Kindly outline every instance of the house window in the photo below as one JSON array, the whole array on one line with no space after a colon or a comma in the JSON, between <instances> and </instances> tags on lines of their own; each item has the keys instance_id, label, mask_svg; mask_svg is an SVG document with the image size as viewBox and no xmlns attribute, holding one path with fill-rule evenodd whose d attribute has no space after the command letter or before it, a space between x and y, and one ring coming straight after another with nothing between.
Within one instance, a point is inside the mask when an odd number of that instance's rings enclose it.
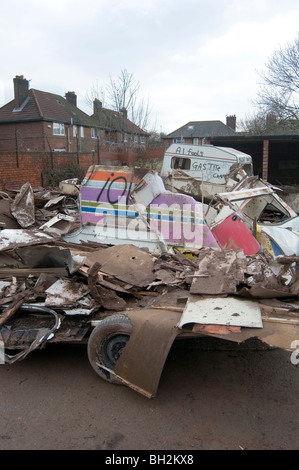
<instances>
[{"instance_id":1,"label":"house window","mask_svg":"<svg viewBox=\"0 0 299 470\"><path fill-rule=\"evenodd\" d=\"M138 142L138 138L137 134L134 134L133 139L134 144L137 144Z\"/></svg>"},{"instance_id":2,"label":"house window","mask_svg":"<svg viewBox=\"0 0 299 470\"><path fill-rule=\"evenodd\" d=\"M123 142L127 142L128 140L127 133L123 133Z\"/></svg>"},{"instance_id":3,"label":"house window","mask_svg":"<svg viewBox=\"0 0 299 470\"><path fill-rule=\"evenodd\" d=\"M95 128L91 128L91 137L93 138L97 138L98 137L97 134L97 129Z\"/></svg>"},{"instance_id":4,"label":"house window","mask_svg":"<svg viewBox=\"0 0 299 470\"><path fill-rule=\"evenodd\" d=\"M73 125L73 137L77 137L77 131L78 133L77 126L77 125Z\"/></svg>"},{"instance_id":5,"label":"house window","mask_svg":"<svg viewBox=\"0 0 299 470\"><path fill-rule=\"evenodd\" d=\"M141 144L145 144L145 137L143 134L141 137L140 135L140 140Z\"/></svg>"},{"instance_id":6,"label":"house window","mask_svg":"<svg viewBox=\"0 0 299 470\"><path fill-rule=\"evenodd\" d=\"M199 143L199 138L193 138L193 145L198 145Z\"/></svg>"},{"instance_id":7,"label":"house window","mask_svg":"<svg viewBox=\"0 0 299 470\"><path fill-rule=\"evenodd\" d=\"M173 138L173 143L178 143L183 144L184 143L184 139L182 138L175 138L174 140Z\"/></svg>"},{"instance_id":8,"label":"house window","mask_svg":"<svg viewBox=\"0 0 299 470\"><path fill-rule=\"evenodd\" d=\"M84 127L82 126L80 126L80 137L84 138Z\"/></svg>"},{"instance_id":9,"label":"house window","mask_svg":"<svg viewBox=\"0 0 299 470\"><path fill-rule=\"evenodd\" d=\"M64 124L62 123L55 123L54 121L53 126L53 135L60 135L64 136L65 135L65 131Z\"/></svg>"}]
</instances>

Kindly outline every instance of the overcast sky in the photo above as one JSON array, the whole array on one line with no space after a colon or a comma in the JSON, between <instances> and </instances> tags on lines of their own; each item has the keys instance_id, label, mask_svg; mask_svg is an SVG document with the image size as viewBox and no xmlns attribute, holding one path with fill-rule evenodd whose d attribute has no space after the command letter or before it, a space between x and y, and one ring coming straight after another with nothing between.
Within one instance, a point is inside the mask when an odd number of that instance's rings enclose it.
<instances>
[{"instance_id":1,"label":"overcast sky","mask_svg":"<svg viewBox=\"0 0 299 470\"><path fill-rule=\"evenodd\" d=\"M94 85L104 89L111 77L116 79L125 68L140 85L140 95L148 99L151 108L152 126L158 131L169 133L190 121L211 120L220 120L225 123L227 115L236 114L237 121L253 113L255 109L252 104L259 88L257 71L264 67L268 58L279 48L294 42L299 30L299 0L83 0L2 0L0 12L0 107L13 98L13 79L15 75L22 75L30 81L30 87L64 96L67 91L75 91L78 97L78 107L91 114L86 104L86 94Z\"/></svg>"}]
</instances>

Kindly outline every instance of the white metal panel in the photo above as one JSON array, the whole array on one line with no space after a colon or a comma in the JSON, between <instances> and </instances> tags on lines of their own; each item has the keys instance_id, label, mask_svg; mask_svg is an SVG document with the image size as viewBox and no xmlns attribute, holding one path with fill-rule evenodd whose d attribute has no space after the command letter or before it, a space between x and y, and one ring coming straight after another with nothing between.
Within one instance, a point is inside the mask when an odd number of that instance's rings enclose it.
<instances>
[{"instance_id":1,"label":"white metal panel","mask_svg":"<svg viewBox=\"0 0 299 470\"><path fill-rule=\"evenodd\" d=\"M250 327L263 328L261 312L258 301L255 301L231 296L225 297L212 296L207 298L194 295L190 295L178 326L182 328L185 325L189 323L236 326L245 327Z\"/></svg>"}]
</instances>

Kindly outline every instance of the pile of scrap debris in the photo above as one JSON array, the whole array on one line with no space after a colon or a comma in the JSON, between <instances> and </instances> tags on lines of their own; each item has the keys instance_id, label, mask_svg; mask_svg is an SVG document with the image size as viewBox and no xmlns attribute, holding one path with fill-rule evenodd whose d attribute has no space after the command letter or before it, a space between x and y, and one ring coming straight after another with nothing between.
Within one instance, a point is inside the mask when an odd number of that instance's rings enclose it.
<instances>
[{"instance_id":1,"label":"pile of scrap debris","mask_svg":"<svg viewBox=\"0 0 299 470\"><path fill-rule=\"evenodd\" d=\"M9 190L5 192L0 191L0 229L39 229L45 233L56 234L60 236L65 233L78 227L80 223L77 203L79 192L78 180L74 179L61 182L59 188L50 190L42 188L33 189L28 181L18 190Z\"/></svg>"},{"instance_id":2,"label":"pile of scrap debris","mask_svg":"<svg viewBox=\"0 0 299 470\"><path fill-rule=\"evenodd\" d=\"M0 339L8 351L19 350L23 351L15 355L4 355L7 363L24 357L32 350L49 342L80 342L87 340L97 322L117 312L122 312L137 322L133 314L137 311L140 321L153 311L159 322L167 312L173 312L171 339L165 338L169 348L175 336L187 333L212 336L240 342L256 336L268 345L290 349L292 341L299 338L299 260L297 215L277 199L273 188L256 178L243 181L233 192L220 194L215 205L205 208L205 223L216 241L218 248L204 244L192 250L173 245L167 251L155 252L131 240L109 243L109 238L98 239L83 236L81 207L84 190L75 182L68 182L67 192L64 185L59 191L33 190L28 182L16 194L1 193L0 206L0 307ZM122 358L124 370L117 369L119 376L130 368L125 347ZM132 384L150 396L155 394L157 383L148 392L142 384ZM79 229L80 241L70 241ZM49 316L54 313L55 320L49 329ZM123 380L131 386L133 379L127 375ZM138 199L137 184L131 205ZM153 201L157 195L150 194L147 204ZM165 357L158 366L159 372L164 363ZM280 222L271 225L273 217ZM147 356L141 350L138 358ZM87 184L93 181L89 173ZM144 216L136 209L138 218ZM143 359L144 367L149 365ZM85 225L90 229L90 221Z\"/></svg>"}]
</instances>

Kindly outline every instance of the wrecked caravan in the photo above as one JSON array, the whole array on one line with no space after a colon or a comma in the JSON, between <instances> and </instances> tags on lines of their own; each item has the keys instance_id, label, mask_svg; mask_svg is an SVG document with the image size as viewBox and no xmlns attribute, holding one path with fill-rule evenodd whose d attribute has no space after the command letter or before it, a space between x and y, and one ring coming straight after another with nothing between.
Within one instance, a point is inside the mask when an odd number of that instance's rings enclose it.
<instances>
[{"instance_id":1,"label":"wrecked caravan","mask_svg":"<svg viewBox=\"0 0 299 470\"><path fill-rule=\"evenodd\" d=\"M162 253L170 250L174 247L184 250L208 247L219 248L215 239L204 220L203 213L203 206L190 196L167 191L160 176L154 172L150 172L137 168L131 168L95 166L89 169L81 187L80 202L81 226L80 230L64 237L64 241L78 243L82 240L117 245L129 242L139 247L147 248L152 252Z\"/></svg>"},{"instance_id":2,"label":"wrecked caravan","mask_svg":"<svg viewBox=\"0 0 299 470\"><path fill-rule=\"evenodd\" d=\"M249 198L251 210L244 211L245 187L237 189L243 193L226 196L222 192L218 207L213 209L219 218L215 226L205 223L210 207L205 207L188 196L167 191L159 177L151 172L144 174L138 169L94 166L89 169L80 190L80 229L59 237L57 230L45 223L38 228L22 229L3 229L0 233L0 362L9 364L25 358L30 352L51 343L85 344L91 368L107 382L126 385L149 398L156 395L161 374L169 351L174 341L186 338L199 339L209 337L240 343L255 338L265 347L277 347L291 351L299 336L299 256L277 256L269 250L264 250L254 234L253 197ZM269 187L259 187L258 208L263 206L260 200L263 190L269 198ZM237 220L242 229L238 241L235 236ZM226 211L234 211L228 214L230 230L225 232ZM223 233L227 233L229 244L221 243ZM247 253L249 235L251 253ZM249 190L255 184L252 179Z\"/></svg>"},{"instance_id":3,"label":"wrecked caravan","mask_svg":"<svg viewBox=\"0 0 299 470\"><path fill-rule=\"evenodd\" d=\"M287 255L299 255L299 217L279 195L280 190L255 176L245 178L231 191L215 195L214 208L217 212L212 221L210 227L221 248L240 248L240 237L247 237L247 243L251 237L252 251L244 250L248 254L262 252L266 249L272 256Z\"/></svg>"},{"instance_id":4,"label":"wrecked caravan","mask_svg":"<svg viewBox=\"0 0 299 470\"><path fill-rule=\"evenodd\" d=\"M165 152L160 174L167 188L173 191L179 192L190 195L198 199L211 200L214 194L227 190L227 181L230 173L242 168L245 174L249 176L253 174L252 160L251 156L235 149L210 145L198 145L172 144Z\"/></svg>"}]
</instances>

